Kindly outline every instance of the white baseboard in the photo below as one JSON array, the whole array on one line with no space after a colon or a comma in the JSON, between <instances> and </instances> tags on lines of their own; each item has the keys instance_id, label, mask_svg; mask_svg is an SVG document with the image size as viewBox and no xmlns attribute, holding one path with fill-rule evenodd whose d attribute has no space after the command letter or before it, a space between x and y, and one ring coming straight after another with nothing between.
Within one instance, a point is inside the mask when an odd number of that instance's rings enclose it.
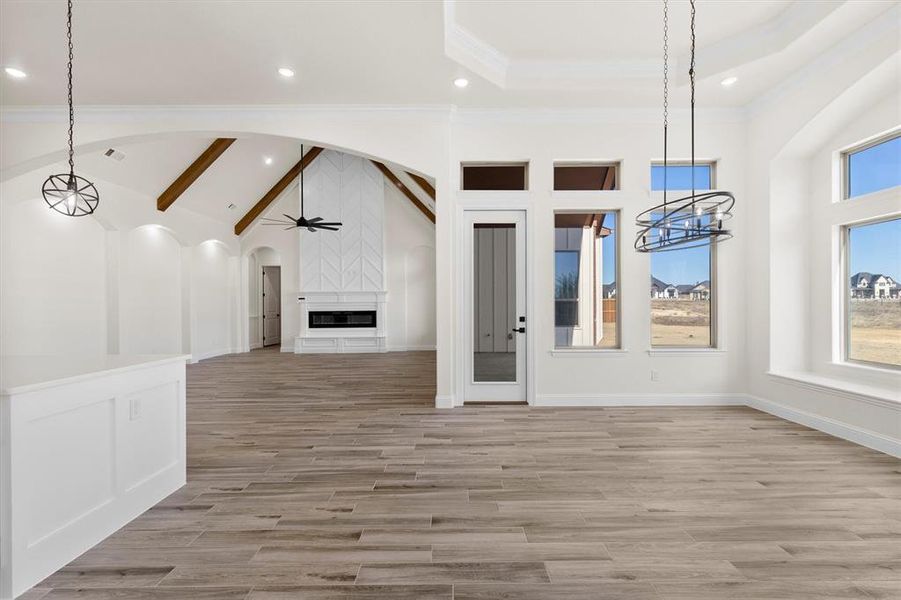
<instances>
[{"instance_id":1,"label":"white baseboard","mask_svg":"<svg viewBox=\"0 0 901 600\"><path fill-rule=\"evenodd\" d=\"M770 414L823 432L828 434L896 457L901 458L901 440L894 439L886 436L837 421L833 419L792 408L769 400L754 396L745 395L747 406ZM901 404L894 411L898 413L898 418L901 419Z\"/></svg>"},{"instance_id":2,"label":"white baseboard","mask_svg":"<svg viewBox=\"0 0 901 600\"><path fill-rule=\"evenodd\" d=\"M249 349L252 350L258 349L263 347L262 343L258 342L255 342L250 344Z\"/></svg>"},{"instance_id":3,"label":"white baseboard","mask_svg":"<svg viewBox=\"0 0 901 600\"><path fill-rule=\"evenodd\" d=\"M655 406L741 406L746 404L745 399L742 395L733 394L597 394L593 395L577 394L538 394L535 398L535 406L560 406L585 407L589 406L604 407Z\"/></svg>"}]
</instances>

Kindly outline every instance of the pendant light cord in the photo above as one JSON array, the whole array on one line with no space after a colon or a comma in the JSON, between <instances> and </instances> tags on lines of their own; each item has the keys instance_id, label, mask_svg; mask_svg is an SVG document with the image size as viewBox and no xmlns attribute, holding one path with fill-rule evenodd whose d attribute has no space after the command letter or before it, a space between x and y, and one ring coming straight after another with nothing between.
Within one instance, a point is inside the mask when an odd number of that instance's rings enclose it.
<instances>
[{"instance_id":1,"label":"pendant light cord","mask_svg":"<svg viewBox=\"0 0 901 600\"><path fill-rule=\"evenodd\" d=\"M695 0L690 0L691 11L690 30L691 37L690 56L690 67L689 71L690 85L691 137L691 167L692 197L696 196L695 185L695 44L696 40L695 31ZM694 200L692 203L692 209L694 209Z\"/></svg>"},{"instance_id":2,"label":"pendant light cord","mask_svg":"<svg viewBox=\"0 0 901 600\"><path fill-rule=\"evenodd\" d=\"M663 25L663 119L664 172L663 170L664 186L663 192L664 198L664 216L666 215L667 199L667 193L668 155L667 151L668 145L668 141L667 137L668 131L668 0L664 0L663 4L664 8Z\"/></svg>"},{"instance_id":3,"label":"pendant light cord","mask_svg":"<svg viewBox=\"0 0 901 600\"><path fill-rule=\"evenodd\" d=\"M305 145L301 144L301 163L300 182L301 192L300 196L301 204L301 219L304 215L304 167L303 163L304 151L304 146Z\"/></svg>"},{"instance_id":4,"label":"pendant light cord","mask_svg":"<svg viewBox=\"0 0 901 600\"><path fill-rule=\"evenodd\" d=\"M73 92L73 70L74 48L72 38L72 9L73 5L72 0L68 0L68 10L67 29L68 47L69 51L67 68L68 72L68 94L69 124L68 135L70 178L74 181L74 145L73 141L74 133L74 115Z\"/></svg>"}]
</instances>

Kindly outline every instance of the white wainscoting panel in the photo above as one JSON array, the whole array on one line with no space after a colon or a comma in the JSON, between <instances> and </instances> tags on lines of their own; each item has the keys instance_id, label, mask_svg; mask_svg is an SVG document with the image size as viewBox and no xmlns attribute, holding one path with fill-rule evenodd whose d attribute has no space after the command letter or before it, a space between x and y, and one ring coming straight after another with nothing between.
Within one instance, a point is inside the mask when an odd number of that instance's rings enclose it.
<instances>
[{"instance_id":1,"label":"white wainscoting panel","mask_svg":"<svg viewBox=\"0 0 901 600\"><path fill-rule=\"evenodd\" d=\"M12 362L4 358L0 403L0 507L0 533L2 557L0 564L0 600L15 598L185 484L185 364L189 356L126 357L121 355L95 361L99 367L61 365L55 375L51 357L23 357Z\"/></svg>"}]
</instances>

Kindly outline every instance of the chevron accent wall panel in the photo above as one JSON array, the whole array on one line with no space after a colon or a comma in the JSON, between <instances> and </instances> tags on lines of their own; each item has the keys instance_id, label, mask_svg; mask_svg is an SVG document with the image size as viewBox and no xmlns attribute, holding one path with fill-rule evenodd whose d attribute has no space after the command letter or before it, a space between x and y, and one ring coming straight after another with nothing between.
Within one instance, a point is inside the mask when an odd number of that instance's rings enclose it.
<instances>
[{"instance_id":1,"label":"chevron accent wall panel","mask_svg":"<svg viewBox=\"0 0 901 600\"><path fill-rule=\"evenodd\" d=\"M344 224L338 232L320 231L315 233L300 231L300 272L301 291L384 291L384 182L382 173L367 159L327 149L305 171L305 211L308 217L321 216L330 221L340 221Z\"/></svg>"}]
</instances>

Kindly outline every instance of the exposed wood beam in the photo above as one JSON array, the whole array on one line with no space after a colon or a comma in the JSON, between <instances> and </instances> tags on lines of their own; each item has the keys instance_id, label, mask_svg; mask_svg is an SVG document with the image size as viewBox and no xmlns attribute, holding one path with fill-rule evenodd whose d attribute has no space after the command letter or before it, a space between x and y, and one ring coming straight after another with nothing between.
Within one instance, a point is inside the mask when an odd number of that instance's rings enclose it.
<instances>
[{"instance_id":1,"label":"exposed wood beam","mask_svg":"<svg viewBox=\"0 0 901 600\"><path fill-rule=\"evenodd\" d=\"M615 181L615 176L617 169L615 165L611 165L607 167L604 181L602 185L602 190L614 190L616 182Z\"/></svg>"},{"instance_id":2,"label":"exposed wood beam","mask_svg":"<svg viewBox=\"0 0 901 600\"><path fill-rule=\"evenodd\" d=\"M301 173L324 149L320 147L313 147L280 179L235 225L234 230L235 234L239 235L253 223L265 210Z\"/></svg>"},{"instance_id":3,"label":"exposed wood beam","mask_svg":"<svg viewBox=\"0 0 901 600\"><path fill-rule=\"evenodd\" d=\"M236 140L232 138L217 138L163 193L158 197L157 204L158 211L164 211L172 205L231 145Z\"/></svg>"},{"instance_id":4,"label":"exposed wood beam","mask_svg":"<svg viewBox=\"0 0 901 600\"><path fill-rule=\"evenodd\" d=\"M421 202L411 190L386 166L383 163L372 160L373 164L383 173L385 177L395 185L432 223L435 223L435 216L427 206Z\"/></svg>"},{"instance_id":5,"label":"exposed wood beam","mask_svg":"<svg viewBox=\"0 0 901 600\"><path fill-rule=\"evenodd\" d=\"M413 173L407 172L407 175L413 179L429 196L433 201L436 199L436 193L435 189L428 180L423 177Z\"/></svg>"}]
</instances>

